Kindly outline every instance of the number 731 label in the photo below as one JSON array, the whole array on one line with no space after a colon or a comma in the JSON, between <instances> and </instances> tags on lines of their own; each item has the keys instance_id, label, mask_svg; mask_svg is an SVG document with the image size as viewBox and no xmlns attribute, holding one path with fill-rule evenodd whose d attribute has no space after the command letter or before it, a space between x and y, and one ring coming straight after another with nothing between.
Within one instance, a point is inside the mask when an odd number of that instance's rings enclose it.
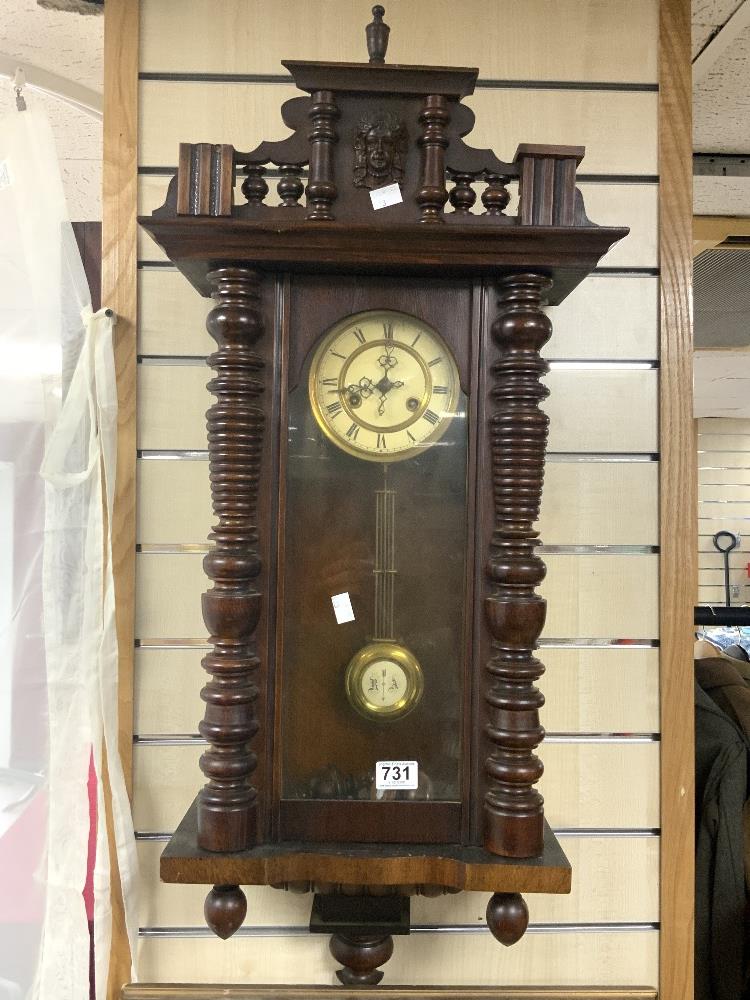
<instances>
[{"instance_id":1,"label":"number 731 label","mask_svg":"<svg viewBox=\"0 0 750 1000\"><path fill-rule=\"evenodd\" d=\"M414 761L401 761L377 761L376 766L376 790L393 789L418 789L418 763Z\"/></svg>"}]
</instances>

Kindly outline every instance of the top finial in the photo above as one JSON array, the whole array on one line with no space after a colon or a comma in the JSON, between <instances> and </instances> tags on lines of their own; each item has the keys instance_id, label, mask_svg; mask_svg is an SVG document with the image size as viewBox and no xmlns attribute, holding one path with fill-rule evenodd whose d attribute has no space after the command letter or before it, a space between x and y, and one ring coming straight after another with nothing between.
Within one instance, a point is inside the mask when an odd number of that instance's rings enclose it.
<instances>
[{"instance_id":1,"label":"top finial","mask_svg":"<svg viewBox=\"0 0 750 1000\"><path fill-rule=\"evenodd\" d=\"M390 27L382 21L385 11L382 5L377 5L372 8L373 20L366 28L366 34L369 62L381 64L385 62L385 56L388 44Z\"/></svg>"}]
</instances>

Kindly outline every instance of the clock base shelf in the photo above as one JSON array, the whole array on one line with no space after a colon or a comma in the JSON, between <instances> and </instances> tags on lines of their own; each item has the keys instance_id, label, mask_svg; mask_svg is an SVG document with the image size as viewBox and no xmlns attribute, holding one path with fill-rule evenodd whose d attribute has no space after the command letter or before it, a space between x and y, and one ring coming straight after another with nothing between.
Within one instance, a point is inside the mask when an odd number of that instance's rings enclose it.
<instances>
[{"instance_id":1,"label":"clock base shelf","mask_svg":"<svg viewBox=\"0 0 750 1000\"><path fill-rule=\"evenodd\" d=\"M315 891L318 884L359 886L364 895L370 887L393 886L394 892L413 893L421 887L443 887L449 891L481 891L497 893L536 893L567 894L571 887L571 866L557 839L546 822L543 853L539 857L523 859L498 857L478 847L455 844L344 844L289 842L263 844L247 850L229 853L215 853L199 848L197 841L197 810L194 801L161 855L160 874L163 882L214 885L268 885L291 888L297 891Z\"/></svg>"}]
</instances>

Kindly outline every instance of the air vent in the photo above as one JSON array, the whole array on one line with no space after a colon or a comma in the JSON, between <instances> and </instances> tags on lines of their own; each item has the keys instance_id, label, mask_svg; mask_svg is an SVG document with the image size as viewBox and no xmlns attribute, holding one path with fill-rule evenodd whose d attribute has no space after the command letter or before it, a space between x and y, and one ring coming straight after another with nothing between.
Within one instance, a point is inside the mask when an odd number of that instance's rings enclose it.
<instances>
[{"instance_id":1,"label":"air vent","mask_svg":"<svg viewBox=\"0 0 750 1000\"><path fill-rule=\"evenodd\" d=\"M737 248L733 249L717 248L705 251L696 258L694 264L694 333L695 347L699 349L735 349L750 348L750 240L746 237L729 237L724 245Z\"/></svg>"},{"instance_id":2,"label":"air vent","mask_svg":"<svg viewBox=\"0 0 750 1000\"><path fill-rule=\"evenodd\" d=\"M103 13L103 8L104 0L37 0L37 4L43 8L52 10L82 14L99 14Z\"/></svg>"}]
</instances>

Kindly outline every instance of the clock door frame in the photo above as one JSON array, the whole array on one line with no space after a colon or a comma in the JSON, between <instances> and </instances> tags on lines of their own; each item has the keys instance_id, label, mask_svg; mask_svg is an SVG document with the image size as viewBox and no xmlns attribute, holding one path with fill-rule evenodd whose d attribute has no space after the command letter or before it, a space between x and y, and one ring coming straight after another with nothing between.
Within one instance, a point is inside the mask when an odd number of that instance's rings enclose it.
<instances>
[{"instance_id":1,"label":"clock door frame","mask_svg":"<svg viewBox=\"0 0 750 1000\"><path fill-rule=\"evenodd\" d=\"M282 280L281 305L274 334L278 342L280 397L279 440L279 502L276 536L276 581L273 614L276 622L275 675L274 747L279 748L290 735L282 733L282 705L284 700L283 621L284 610L283 577L286 506L288 394L303 385L306 363L321 337L341 318L371 309L390 309L414 316L436 329L453 354L468 406L463 607L460 724L462 754L457 801L406 801L374 802L338 799L295 800L282 796L282 753L275 752L270 797L272 839L279 841L331 841L358 840L371 843L472 843L474 805L477 771L471 736L474 715L472 673L479 667L475 586L481 575L481 555L477 560L477 451L484 433L479 422L480 361L485 339L482 283L468 278L405 277L397 274L328 275L290 274ZM415 830L424 833L415 841Z\"/></svg>"}]
</instances>

